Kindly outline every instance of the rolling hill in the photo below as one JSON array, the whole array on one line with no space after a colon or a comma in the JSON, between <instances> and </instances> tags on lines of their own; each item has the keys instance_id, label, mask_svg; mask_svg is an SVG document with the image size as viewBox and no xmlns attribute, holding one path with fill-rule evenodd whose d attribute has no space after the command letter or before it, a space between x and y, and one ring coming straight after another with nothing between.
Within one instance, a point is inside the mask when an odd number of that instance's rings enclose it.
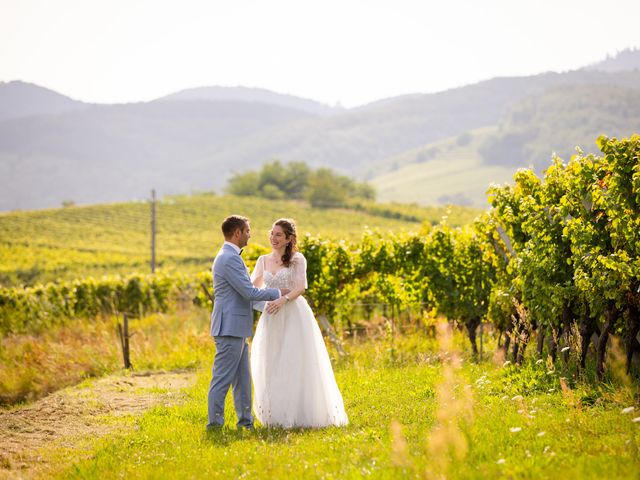
<instances>
[{"instance_id":1,"label":"rolling hill","mask_svg":"<svg viewBox=\"0 0 640 480\"><path fill-rule=\"evenodd\" d=\"M33 98L23 94L24 109L1 107L3 111L18 112L0 122L0 210L25 209L59 206L64 200L86 203L119 201L146 197L153 186L163 195L223 188L232 172L257 168L267 160L304 161L315 167L325 166L362 179L368 179L381 188L381 199L406 200L423 204L434 202L434 196L424 194L425 188L403 187L400 173L394 174L393 188L387 186L389 164L410 173L408 181L415 183L416 164L421 153L463 135L480 136L459 154L430 159L451 164L450 173L436 180L423 171L419 176L443 193L435 196L436 202L461 201L479 206L481 199L477 193L487 188L486 180L502 181L504 171L532 164L540 169L553 151L570 152L578 142L592 145L598 133L620 136L636 130L636 93L640 86L640 70L633 68L640 51L623 52L625 57L612 72L608 66L615 58L572 72L542 74L526 77L498 78L438 93L405 95L376 102L359 108L339 110L316 102L257 89L209 87L182 91L151 102L120 105L89 105L62 98L62 106L24 117L21 112L31 111L42 88L26 85L21 86L33 89ZM10 84L0 84L0 99L6 99ZM437 171L433 162L428 170Z\"/></svg>"},{"instance_id":2,"label":"rolling hill","mask_svg":"<svg viewBox=\"0 0 640 480\"><path fill-rule=\"evenodd\" d=\"M77 112L15 119L0 123L0 174L3 184L0 193L0 204L3 209L29 209L58 205L67 199L80 203L92 203L145 197L153 185L164 193L177 193L200 189L210 189L226 176L233 161L224 153L260 131L302 120L310 116L305 112L266 104L228 101L213 102L167 101L109 106L96 106ZM229 160L230 164L211 162L217 155Z\"/></svg>"},{"instance_id":3,"label":"rolling hill","mask_svg":"<svg viewBox=\"0 0 640 480\"><path fill-rule=\"evenodd\" d=\"M10 82L0 82L0 122L9 119L38 115L55 115L67 112L83 110L89 106L88 104L75 100L48 89L32 84L19 81L14 81Z\"/></svg>"},{"instance_id":4,"label":"rolling hill","mask_svg":"<svg viewBox=\"0 0 640 480\"><path fill-rule=\"evenodd\" d=\"M159 269L166 272L200 272L210 268L212 259L222 242L220 223L227 215L240 213L252 219L252 239L245 257L250 259L255 251L268 245L268 231L273 221L282 216L296 219L301 240L307 233L333 239L360 239L366 227L383 232L418 231L424 223L437 223L446 214L451 225L469 224L479 212L470 208L421 207L378 204L369 211L346 209L319 210L310 208L305 202L201 194L192 196L164 197L157 205L157 257ZM149 271L150 245L150 206L148 201L79 206L24 212L0 213L0 286L6 286L111 274L145 273ZM388 210L404 214L406 219L389 218Z\"/></svg>"},{"instance_id":5,"label":"rolling hill","mask_svg":"<svg viewBox=\"0 0 640 480\"><path fill-rule=\"evenodd\" d=\"M493 165L514 166L532 164L537 171L541 171L548 165L553 151L567 160L578 145L585 153L597 153L595 139L602 134L619 137L628 137L640 131L640 89L603 85L592 86L565 86L550 90L541 95L530 97L511 107L500 123L499 130L479 149L485 164Z\"/></svg>"},{"instance_id":6,"label":"rolling hill","mask_svg":"<svg viewBox=\"0 0 640 480\"><path fill-rule=\"evenodd\" d=\"M419 198L421 203L427 205L450 204L472 206L478 208L488 208L485 193L491 183L503 183L511 181L514 171L511 166L485 164L479 150L497 130L494 126L470 131L453 138L430 144L389 159L379 167L385 171L370 181L378 192L379 200L386 201L412 202Z\"/></svg>"},{"instance_id":7,"label":"rolling hill","mask_svg":"<svg viewBox=\"0 0 640 480\"><path fill-rule=\"evenodd\" d=\"M567 161L578 146L584 153L597 153L596 138L601 135L624 137L640 131L640 89L602 85L556 87L540 95L528 97L512 106L505 114L497 126L472 130L441 142L435 142L388 159L373 166L379 172L371 181L378 191L380 199L384 201L418 202L425 205L451 203L486 208L486 191L490 183L508 183L517 168L532 166L540 175L550 163L554 153Z\"/></svg>"},{"instance_id":8,"label":"rolling hill","mask_svg":"<svg viewBox=\"0 0 640 480\"><path fill-rule=\"evenodd\" d=\"M322 115L330 115L341 113L344 109L340 107L333 107L311 100L290 95L280 94L264 89L257 88L237 87L202 87L183 90L163 97L159 100L166 100L171 101L175 100L208 101L238 101L269 104L299 110L313 114Z\"/></svg>"}]
</instances>

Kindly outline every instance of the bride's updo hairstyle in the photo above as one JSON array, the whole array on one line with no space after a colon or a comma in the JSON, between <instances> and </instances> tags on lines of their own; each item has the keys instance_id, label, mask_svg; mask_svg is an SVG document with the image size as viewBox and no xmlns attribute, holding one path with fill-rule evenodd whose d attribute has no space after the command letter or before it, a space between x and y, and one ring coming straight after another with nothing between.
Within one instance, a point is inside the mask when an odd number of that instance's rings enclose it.
<instances>
[{"instance_id":1,"label":"bride's updo hairstyle","mask_svg":"<svg viewBox=\"0 0 640 480\"><path fill-rule=\"evenodd\" d=\"M286 238L289 242L282 257L282 262L285 267L289 267L294 253L298 251L297 244L297 236L295 222L291 219L287 219L283 218L274 222L274 226L280 226L284 233Z\"/></svg>"}]
</instances>

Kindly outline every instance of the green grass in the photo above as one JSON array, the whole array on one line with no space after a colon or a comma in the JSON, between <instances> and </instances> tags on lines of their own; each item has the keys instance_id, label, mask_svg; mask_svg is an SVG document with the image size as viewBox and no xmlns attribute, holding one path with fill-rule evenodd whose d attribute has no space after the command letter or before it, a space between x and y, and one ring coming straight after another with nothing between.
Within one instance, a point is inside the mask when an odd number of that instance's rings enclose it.
<instances>
[{"instance_id":1,"label":"green grass","mask_svg":"<svg viewBox=\"0 0 640 480\"><path fill-rule=\"evenodd\" d=\"M150 205L146 201L0 214L0 285L7 286L112 274L147 273L150 269ZM426 207L389 205L386 214L402 214L421 220L416 222L385 218L383 204L379 210L369 207L371 212L341 209L325 210L313 209L303 202L265 200L256 198L206 195L170 197L160 202L157 209L157 260L160 271L199 272L210 268L211 261L222 242L219 226L224 217L234 213L248 216L252 221L252 238L249 248L268 245L267 232L273 221L281 217L292 217L297 221L300 237L308 233L329 238L351 240L360 238L365 226L382 231L418 231L422 222L435 223L446 214L452 224L464 224L470 222L478 212L472 209L456 208L450 211L443 207Z\"/></svg>"},{"instance_id":2,"label":"green grass","mask_svg":"<svg viewBox=\"0 0 640 480\"><path fill-rule=\"evenodd\" d=\"M634 478L639 470L640 423L632 423L631 418L639 414L622 414L621 409L634 404L631 390L621 387L594 386L587 382L573 381L569 392L559 388L559 373L547 374L547 365L529 361L522 367L503 367L486 360L477 365L466 360L450 381L451 401L439 401L438 391L444 383L441 360L448 354L437 354L435 341L419 333L394 338L395 355L391 356L389 339L382 338L358 343L346 342L348 357L340 358L330 351L350 422L347 427L316 430L291 430L258 428L255 432L238 431L232 425L219 433L206 434L206 395L209 379L209 364L199 369L197 384L187 392L187 401L179 406L155 408L134 422L127 433L90 443L87 451L70 450L63 456L67 461L52 470L63 478L428 478L438 460L429 457L429 444L434 442L436 420L448 411L469 449L455 453L444 462L446 478ZM462 396L463 390L472 392L467 414L452 411L455 397ZM234 425L235 417L228 397L227 424ZM391 434L393 421L401 424L400 433ZM439 440L450 447L456 443L446 436ZM589 403L575 400L589 397ZM457 346L465 342L457 336Z\"/></svg>"},{"instance_id":3,"label":"green grass","mask_svg":"<svg viewBox=\"0 0 640 480\"><path fill-rule=\"evenodd\" d=\"M455 204L467 204L477 208L488 209L486 191L491 183L504 183L512 181L516 168L511 166L493 165L484 164L478 150L482 144L496 129L492 127L470 131L471 138L468 144L461 145L453 138L431 144L386 160L381 167L385 167L387 171L372 178L370 183L375 186L382 201L397 201L407 203L415 202L422 205Z\"/></svg>"}]
</instances>

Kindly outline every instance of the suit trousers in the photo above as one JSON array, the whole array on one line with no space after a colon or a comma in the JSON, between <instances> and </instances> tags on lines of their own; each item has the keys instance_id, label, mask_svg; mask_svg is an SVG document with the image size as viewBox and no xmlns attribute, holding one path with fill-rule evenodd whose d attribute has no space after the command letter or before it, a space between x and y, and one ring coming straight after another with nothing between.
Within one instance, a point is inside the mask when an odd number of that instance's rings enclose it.
<instances>
[{"instance_id":1,"label":"suit trousers","mask_svg":"<svg viewBox=\"0 0 640 480\"><path fill-rule=\"evenodd\" d=\"M218 336L214 338L216 349L213 367L212 378L208 394L208 426L222 426L224 422L224 413L225 399L230 386L233 388L234 405L238 419L237 425L245 427L253 426L250 365L249 360L249 347L245 337Z\"/></svg>"}]
</instances>

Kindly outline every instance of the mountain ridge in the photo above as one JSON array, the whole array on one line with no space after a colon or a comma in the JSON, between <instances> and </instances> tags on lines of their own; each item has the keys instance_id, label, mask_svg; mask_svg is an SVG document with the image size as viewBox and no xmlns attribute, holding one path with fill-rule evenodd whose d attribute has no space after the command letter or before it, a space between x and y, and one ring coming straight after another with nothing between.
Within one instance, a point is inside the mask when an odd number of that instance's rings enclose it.
<instances>
[{"instance_id":1,"label":"mountain ridge","mask_svg":"<svg viewBox=\"0 0 640 480\"><path fill-rule=\"evenodd\" d=\"M38 115L54 115L71 111L77 111L88 107L90 104L76 100L47 88L30 83L17 80L7 82L0 82L0 121L15 118L19 118Z\"/></svg>"},{"instance_id":2,"label":"mountain ridge","mask_svg":"<svg viewBox=\"0 0 640 480\"><path fill-rule=\"evenodd\" d=\"M220 101L239 101L265 103L291 108L298 109L310 113L318 115L332 115L344 111L344 108L338 107L332 107L317 101L292 95L280 93L261 88L238 86L233 87L211 86L205 86L181 90L157 99L153 101L165 101L186 100L195 101L199 100Z\"/></svg>"},{"instance_id":3,"label":"mountain ridge","mask_svg":"<svg viewBox=\"0 0 640 480\"><path fill-rule=\"evenodd\" d=\"M563 73L549 72L527 77L499 77L436 93L402 95L355 108L322 113L323 106L318 102L259 89L205 87L183 90L151 101L111 105L88 104L60 96L60 105L48 108L46 113L8 118L0 122L0 210L52 207L68 200L84 203L126 200L145 197L151 188L168 193L221 189L232 172L258 168L263 162L278 158L284 162L305 161L315 167L326 166L361 179L373 179L386 174L388 161L414 163L420 149L480 129L507 125L508 112L521 102L557 88L583 88L587 97L601 86L631 89L640 88L640 71L605 72L581 69ZM528 158L512 158L514 169L528 162ZM436 198L463 198L459 190ZM568 142L577 142L568 131L559 131ZM537 138L538 145L552 144L551 139ZM470 167L478 164L461 159L461 163ZM293 101L294 106L282 106L283 102Z\"/></svg>"}]
</instances>

